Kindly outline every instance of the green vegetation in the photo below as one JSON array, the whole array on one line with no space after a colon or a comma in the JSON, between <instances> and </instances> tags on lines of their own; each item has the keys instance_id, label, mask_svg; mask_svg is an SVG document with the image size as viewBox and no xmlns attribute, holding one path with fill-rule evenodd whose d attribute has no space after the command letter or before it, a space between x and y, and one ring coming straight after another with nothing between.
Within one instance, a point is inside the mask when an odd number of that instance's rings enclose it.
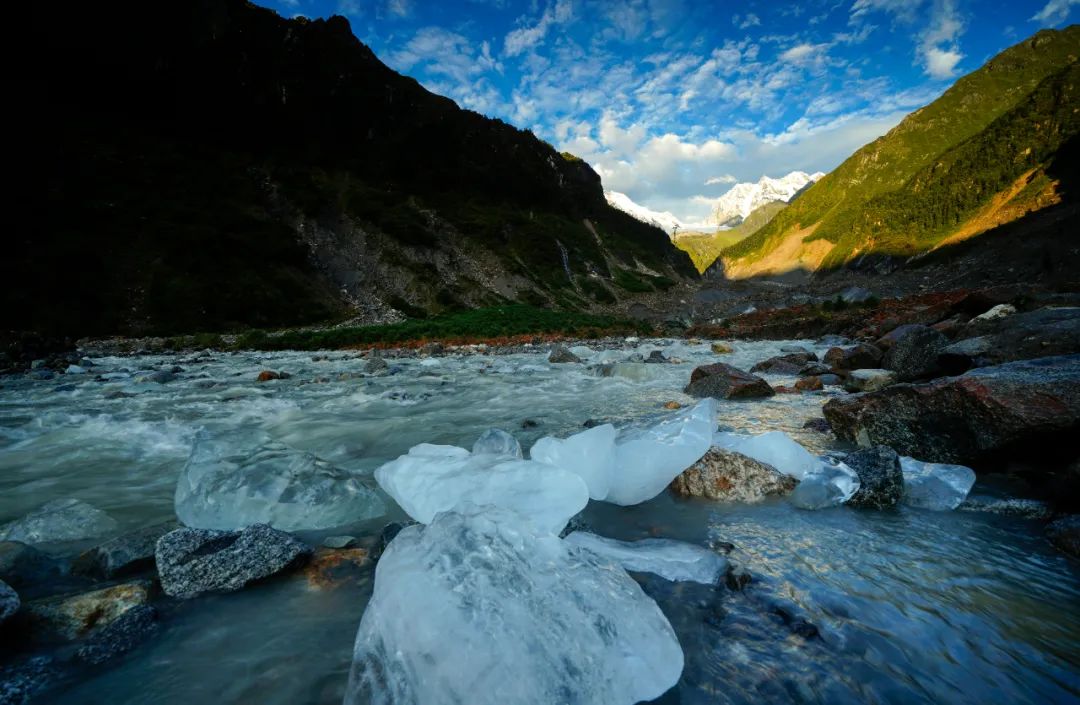
<instances>
[{"instance_id":1,"label":"green vegetation","mask_svg":"<svg viewBox=\"0 0 1080 705\"><path fill-rule=\"evenodd\" d=\"M273 334L259 330L241 334L235 346L240 349L283 350L288 349L306 350L339 348L352 346L430 340L465 339L478 340L530 334L556 334L593 338L609 334L648 333L648 324L608 316L542 309L523 305L509 305L457 312L424 319L386 325L338 328L322 330L302 330Z\"/></svg>"},{"instance_id":2,"label":"green vegetation","mask_svg":"<svg viewBox=\"0 0 1080 705\"><path fill-rule=\"evenodd\" d=\"M831 173L812 186L766 226L723 252L724 258L755 261L767 255L790 230L819 224L814 236L840 244L825 266L834 266L872 238L875 251L879 248L878 235L885 234L889 247L911 252L937 239L947 228L993 195L990 191L1022 172L1014 168L1028 143L1042 140L1045 148L1054 140L1034 122L1054 101L1055 90L1073 96L1067 68L1075 62L1080 44L1080 25L1058 31L1045 30L992 58L984 67L962 78L934 102L908 116L888 134L863 147ZM992 167L985 182L973 184L980 177L969 169ZM935 213L927 219L909 214L927 207ZM984 150L1002 162L993 168L990 158L976 158ZM1060 82L1057 89L1037 90L1047 80ZM974 194L962 195L965 180L978 189ZM939 165L946 166L952 174L945 178L937 173Z\"/></svg>"},{"instance_id":3,"label":"green vegetation","mask_svg":"<svg viewBox=\"0 0 1080 705\"><path fill-rule=\"evenodd\" d=\"M721 252L751 235L763 227L788 205L778 201L765 204L756 209L739 225L728 230L721 230L714 233L680 233L675 240L675 245L689 254L697 270L702 273L714 262Z\"/></svg>"}]
</instances>

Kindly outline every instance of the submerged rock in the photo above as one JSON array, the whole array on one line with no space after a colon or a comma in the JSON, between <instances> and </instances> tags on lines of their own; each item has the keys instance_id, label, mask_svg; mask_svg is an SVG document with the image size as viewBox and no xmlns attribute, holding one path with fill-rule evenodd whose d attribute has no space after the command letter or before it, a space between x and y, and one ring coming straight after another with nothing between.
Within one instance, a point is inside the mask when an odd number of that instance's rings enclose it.
<instances>
[{"instance_id":1,"label":"submerged rock","mask_svg":"<svg viewBox=\"0 0 1080 705\"><path fill-rule=\"evenodd\" d=\"M714 500L751 503L761 501L769 496L785 495L791 492L798 482L790 476L782 473L772 466L737 452L714 446L697 462L674 479L669 488L678 495L702 497Z\"/></svg>"},{"instance_id":2,"label":"submerged rock","mask_svg":"<svg viewBox=\"0 0 1080 705\"><path fill-rule=\"evenodd\" d=\"M973 486L976 478L974 471L970 468L959 465L921 462L909 457L901 457L900 461L904 480L904 502L911 506L938 511L952 510L958 507L965 499Z\"/></svg>"},{"instance_id":3,"label":"submerged rock","mask_svg":"<svg viewBox=\"0 0 1080 705\"><path fill-rule=\"evenodd\" d=\"M153 567L154 557L157 539L180 526L175 522L165 522L116 537L81 554L72 564L72 572L100 579L110 579L120 575L131 574Z\"/></svg>"},{"instance_id":4,"label":"submerged rock","mask_svg":"<svg viewBox=\"0 0 1080 705\"><path fill-rule=\"evenodd\" d=\"M629 571L638 572L649 572L674 582L695 582L707 585L715 585L728 568L728 561L714 552L696 545L674 540L653 538L634 541L621 541L596 535L585 531L576 531L565 537L566 543L587 550L604 559L609 560Z\"/></svg>"},{"instance_id":5,"label":"submerged rock","mask_svg":"<svg viewBox=\"0 0 1080 705\"><path fill-rule=\"evenodd\" d=\"M851 506L878 509L883 509L895 506L903 499L904 479L898 454L890 448L879 445L852 453L844 459L846 464L855 471L859 478L860 487L847 503Z\"/></svg>"},{"instance_id":6,"label":"submerged rock","mask_svg":"<svg viewBox=\"0 0 1080 705\"><path fill-rule=\"evenodd\" d=\"M385 359L381 357L371 357L365 362L364 371L366 374L373 375L385 373L389 371L389 366Z\"/></svg>"},{"instance_id":7,"label":"submerged rock","mask_svg":"<svg viewBox=\"0 0 1080 705\"><path fill-rule=\"evenodd\" d=\"M99 665L130 651L158 631L157 611L149 605L140 605L127 610L93 636L76 651L76 659L90 665Z\"/></svg>"},{"instance_id":8,"label":"submerged rock","mask_svg":"<svg viewBox=\"0 0 1080 705\"><path fill-rule=\"evenodd\" d=\"M555 345L552 349L548 357L549 362L558 364L571 363L581 363L583 360L573 353L565 345Z\"/></svg>"},{"instance_id":9,"label":"submerged rock","mask_svg":"<svg viewBox=\"0 0 1080 705\"><path fill-rule=\"evenodd\" d=\"M251 583L300 566L313 554L310 547L288 534L264 524L257 524L238 532L185 528L178 529L163 536L157 543L155 558L163 590L172 597L191 598L206 592L231 592L239 590Z\"/></svg>"},{"instance_id":10,"label":"submerged rock","mask_svg":"<svg viewBox=\"0 0 1080 705\"><path fill-rule=\"evenodd\" d=\"M312 454L295 450L260 433L238 439L236 433L219 439L200 430L188 460L178 479L174 500L176 513L182 523L190 527L232 530L258 523L266 523L283 530L327 529L383 515L386 509L383 501L362 477L331 465Z\"/></svg>"},{"instance_id":11,"label":"submerged rock","mask_svg":"<svg viewBox=\"0 0 1080 705\"><path fill-rule=\"evenodd\" d=\"M1046 531L1049 539L1058 549L1080 559L1080 515L1071 515L1057 520L1048 525Z\"/></svg>"},{"instance_id":12,"label":"submerged rock","mask_svg":"<svg viewBox=\"0 0 1080 705\"><path fill-rule=\"evenodd\" d=\"M0 542L0 579L17 588L49 582L62 574L63 568L61 561L25 543L14 541Z\"/></svg>"},{"instance_id":13,"label":"submerged rock","mask_svg":"<svg viewBox=\"0 0 1080 705\"><path fill-rule=\"evenodd\" d=\"M956 508L965 511L983 512L1034 519L1047 519L1053 516L1053 511L1046 503L1035 499L1017 498L1001 498L982 496L970 495Z\"/></svg>"},{"instance_id":14,"label":"submerged rock","mask_svg":"<svg viewBox=\"0 0 1080 705\"><path fill-rule=\"evenodd\" d=\"M0 528L0 540L9 541L18 541L30 544L80 540L101 537L117 531L117 523L104 512L78 499L60 499L49 502L23 517Z\"/></svg>"},{"instance_id":15,"label":"submerged rock","mask_svg":"<svg viewBox=\"0 0 1080 705\"><path fill-rule=\"evenodd\" d=\"M491 507L439 514L429 526L403 529L381 558L372 595L358 630L345 705L464 702L476 705L545 705L558 702L628 705L660 696L677 682L683 669L683 654L673 630L660 609L622 569L550 534L532 531L527 520L508 511Z\"/></svg>"},{"instance_id":16,"label":"submerged rock","mask_svg":"<svg viewBox=\"0 0 1080 705\"><path fill-rule=\"evenodd\" d=\"M692 373L689 383L683 392L696 397L709 397L727 399L751 398L772 396L776 393L765 380L724 363L715 363L698 367Z\"/></svg>"},{"instance_id":17,"label":"submerged rock","mask_svg":"<svg viewBox=\"0 0 1080 705\"><path fill-rule=\"evenodd\" d=\"M814 353L800 351L773 357L757 363L750 369L750 373L763 372L774 374L797 374L806 367L808 363L815 363L818 359Z\"/></svg>"},{"instance_id":18,"label":"submerged rock","mask_svg":"<svg viewBox=\"0 0 1080 705\"><path fill-rule=\"evenodd\" d=\"M900 454L946 463L969 462L1001 450L1036 455L1059 442L1072 443L1071 434L1080 422L1080 355L1043 358L976 369L957 377L946 378L923 384L898 384L875 393L830 399L822 409L838 438L865 446L880 444L892 447Z\"/></svg>"},{"instance_id":19,"label":"submerged rock","mask_svg":"<svg viewBox=\"0 0 1080 705\"><path fill-rule=\"evenodd\" d=\"M17 612L21 604L20 598L14 589L5 582L0 579L0 623L2 623Z\"/></svg>"},{"instance_id":20,"label":"submerged rock","mask_svg":"<svg viewBox=\"0 0 1080 705\"><path fill-rule=\"evenodd\" d=\"M131 609L148 604L151 596L151 583L147 581L136 581L72 596L52 597L27 603L24 608L29 620L34 623L37 633L44 633L56 638L67 640L75 640L99 631L111 624Z\"/></svg>"},{"instance_id":21,"label":"submerged rock","mask_svg":"<svg viewBox=\"0 0 1080 705\"><path fill-rule=\"evenodd\" d=\"M51 656L35 656L30 658L10 663L0 664L0 702L4 705L23 705L30 702L35 693L43 689L46 685L60 677L61 671Z\"/></svg>"},{"instance_id":22,"label":"submerged rock","mask_svg":"<svg viewBox=\"0 0 1080 705\"><path fill-rule=\"evenodd\" d=\"M888 350L883 359L883 367L894 372L899 381L912 381L932 377L940 371L938 360L939 354L950 344L948 338L941 333L927 326L915 325L909 327L905 333L897 338Z\"/></svg>"}]
</instances>

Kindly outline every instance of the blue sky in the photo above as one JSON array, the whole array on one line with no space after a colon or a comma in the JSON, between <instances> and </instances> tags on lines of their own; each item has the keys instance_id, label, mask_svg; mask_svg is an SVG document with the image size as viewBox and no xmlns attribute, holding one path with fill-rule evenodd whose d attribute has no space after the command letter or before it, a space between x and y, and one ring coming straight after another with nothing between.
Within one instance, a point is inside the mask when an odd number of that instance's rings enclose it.
<instances>
[{"instance_id":1,"label":"blue sky","mask_svg":"<svg viewBox=\"0 0 1080 705\"><path fill-rule=\"evenodd\" d=\"M284 16L347 16L355 33L389 66L467 108L530 129L540 137L589 161L600 173L606 189L620 191L653 210L671 211L686 222L699 222L709 214L712 202L736 181L756 181L761 175L780 176L794 170L829 171L859 147L892 128L906 113L933 100L955 80L1006 47L1044 27L1060 27L1078 20L1080 0L837 0L718 2L667 0L259 0Z\"/></svg>"}]
</instances>

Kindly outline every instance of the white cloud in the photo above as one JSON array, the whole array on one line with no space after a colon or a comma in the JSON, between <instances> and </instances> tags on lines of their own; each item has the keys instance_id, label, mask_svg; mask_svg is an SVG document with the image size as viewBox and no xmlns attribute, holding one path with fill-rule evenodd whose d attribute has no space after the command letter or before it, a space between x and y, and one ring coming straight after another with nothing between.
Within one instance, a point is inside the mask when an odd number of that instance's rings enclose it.
<instances>
[{"instance_id":1,"label":"white cloud","mask_svg":"<svg viewBox=\"0 0 1080 705\"><path fill-rule=\"evenodd\" d=\"M923 4L923 0L856 0L852 5L849 15L849 23L857 24L865 20L869 15L879 12L891 15L898 21L904 23L910 23L914 21Z\"/></svg>"},{"instance_id":2,"label":"white cloud","mask_svg":"<svg viewBox=\"0 0 1080 705\"><path fill-rule=\"evenodd\" d=\"M802 43L794 46L786 50L780 54L779 59L783 62L801 66L806 65L812 62L822 60L829 47L829 44L820 44Z\"/></svg>"},{"instance_id":3,"label":"white cloud","mask_svg":"<svg viewBox=\"0 0 1080 705\"><path fill-rule=\"evenodd\" d=\"M393 15L400 17L408 17L412 11L412 0L388 0L387 5L387 10Z\"/></svg>"},{"instance_id":4,"label":"white cloud","mask_svg":"<svg viewBox=\"0 0 1080 705\"><path fill-rule=\"evenodd\" d=\"M557 0L554 4L547 7L538 22L530 27L522 27L507 34L504 40L504 54L509 57L517 56L535 47L543 42L549 30L553 25L565 23L571 20L573 15L573 6L571 0Z\"/></svg>"},{"instance_id":5,"label":"white cloud","mask_svg":"<svg viewBox=\"0 0 1080 705\"><path fill-rule=\"evenodd\" d=\"M950 78L956 74L956 66L964 57L959 48L958 40L964 29L964 24L957 9L955 0L935 0L932 9L930 23L920 35L918 54L926 74L932 78L940 80Z\"/></svg>"},{"instance_id":6,"label":"white cloud","mask_svg":"<svg viewBox=\"0 0 1080 705\"><path fill-rule=\"evenodd\" d=\"M734 175L728 174L710 177L705 181L705 185L730 184L736 183L737 179Z\"/></svg>"},{"instance_id":7,"label":"white cloud","mask_svg":"<svg viewBox=\"0 0 1080 705\"><path fill-rule=\"evenodd\" d=\"M1030 18L1030 21L1036 22L1045 27L1054 27L1064 22L1068 17L1072 7L1080 5L1080 0L1049 0L1045 6L1038 12Z\"/></svg>"},{"instance_id":8,"label":"white cloud","mask_svg":"<svg viewBox=\"0 0 1080 705\"><path fill-rule=\"evenodd\" d=\"M932 78L941 80L953 77L956 73L956 65L963 59L964 55L955 50L945 50L935 47L928 47L924 53L924 60L925 72Z\"/></svg>"},{"instance_id":9,"label":"white cloud","mask_svg":"<svg viewBox=\"0 0 1080 705\"><path fill-rule=\"evenodd\" d=\"M757 14L752 13L748 13L744 16L737 14L733 16L733 22L739 29L744 30L756 26L761 26L761 21Z\"/></svg>"}]
</instances>

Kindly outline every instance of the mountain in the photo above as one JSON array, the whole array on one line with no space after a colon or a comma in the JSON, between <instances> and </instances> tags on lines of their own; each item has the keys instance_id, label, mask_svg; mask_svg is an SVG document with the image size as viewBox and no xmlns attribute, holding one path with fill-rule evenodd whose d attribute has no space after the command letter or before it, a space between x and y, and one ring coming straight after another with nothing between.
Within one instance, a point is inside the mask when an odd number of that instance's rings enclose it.
<instances>
[{"instance_id":1,"label":"mountain","mask_svg":"<svg viewBox=\"0 0 1080 705\"><path fill-rule=\"evenodd\" d=\"M614 191L605 191L604 195L609 205L622 211L645 223L659 227L671 236L678 230L687 227L675 215L667 211L658 212L636 203L625 194Z\"/></svg>"},{"instance_id":2,"label":"mountain","mask_svg":"<svg viewBox=\"0 0 1080 705\"><path fill-rule=\"evenodd\" d=\"M892 267L907 258L968 239L1034 211L1076 197L1075 155L1080 123L1077 91L1080 26L1074 25L1059 31L1045 30L997 55L976 71L958 80L938 100L906 117L895 129L864 147L809 189L761 230L727 249L708 274L737 278L784 273L794 270L827 271L843 267Z\"/></svg>"},{"instance_id":3,"label":"mountain","mask_svg":"<svg viewBox=\"0 0 1080 705\"><path fill-rule=\"evenodd\" d=\"M821 172L810 174L800 171L794 171L781 178L771 178L763 175L757 183L737 183L718 199L715 212L715 219L719 226L735 226L741 223L754 211L767 203L780 202L788 202L797 194L811 184L821 179L825 174Z\"/></svg>"},{"instance_id":4,"label":"mountain","mask_svg":"<svg viewBox=\"0 0 1080 705\"><path fill-rule=\"evenodd\" d=\"M302 324L348 317L377 321L512 301L575 309L615 303L637 291L663 289L698 274L662 231L608 206L597 173L577 157L560 154L531 133L466 110L388 68L354 36L345 18L288 20L242 0L123 0L109 3L65 3L61 12L38 4L25 10L19 90L12 98L31 127L22 142L34 152L30 168L19 177L36 189L27 226L9 231L0 267L5 283L0 328L34 329L71 335L207 331Z\"/></svg>"},{"instance_id":5,"label":"mountain","mask_svg":"<svg viewBox=\"0 0 1080 705\"><path fill-rule=\"evenodd\" d=\"M705 273L725 249L741 241L763 227L788 205L782 201L771 201L753 210L739 225L729 229L722 229L712 233L690 232L679 232L674 239L676 246L685 251L690 256L699 272Z\"/></svg>"}]
</instances>

